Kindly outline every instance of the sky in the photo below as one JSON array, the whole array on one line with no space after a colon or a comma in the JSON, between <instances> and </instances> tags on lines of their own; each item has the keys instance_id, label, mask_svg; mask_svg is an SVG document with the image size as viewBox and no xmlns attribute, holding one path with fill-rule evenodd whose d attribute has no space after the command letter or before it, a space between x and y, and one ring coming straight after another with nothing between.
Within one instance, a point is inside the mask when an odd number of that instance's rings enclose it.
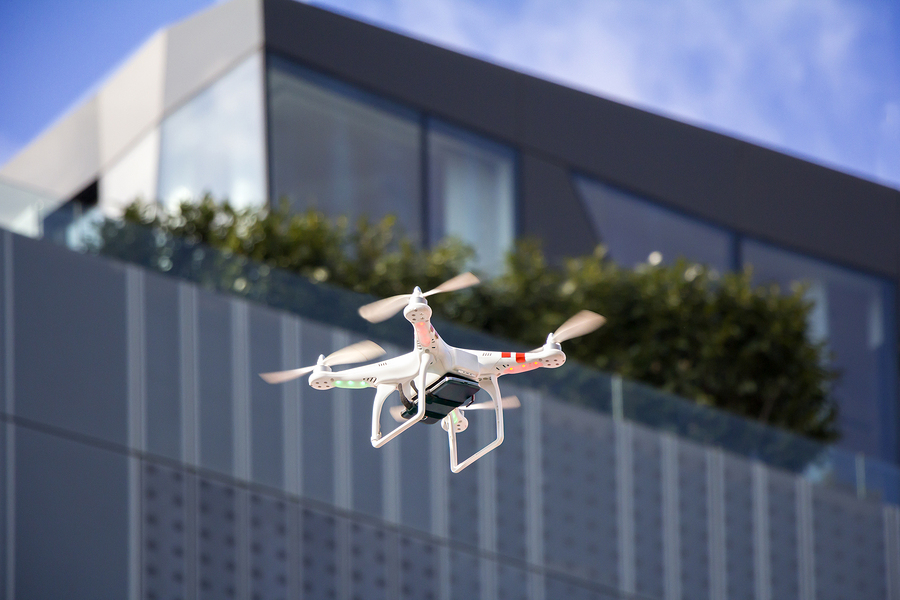
<instances>
[{"instance_id":1,"label":"sky","mask_svg":"<svg viewBox=\"0 0 900 600\"><path fill-rule=\"evenodd\" d=\"M317 5L393 30L546 79L740 138L900 189L900 2L885 0L545 0L327 0ZM84 98L155 31L215 3L211 0L0 0L0 165Z\"/></svg>"}]
</instances>

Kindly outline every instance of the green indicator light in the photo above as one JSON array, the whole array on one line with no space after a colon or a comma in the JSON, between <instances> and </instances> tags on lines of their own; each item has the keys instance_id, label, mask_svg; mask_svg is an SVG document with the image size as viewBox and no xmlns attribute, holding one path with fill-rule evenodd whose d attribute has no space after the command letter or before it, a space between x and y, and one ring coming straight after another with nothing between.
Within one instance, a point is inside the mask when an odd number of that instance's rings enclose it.
<instances>
[{"instance_id":1,"label":"green indicator light","mask_svg":"<svg viewBox=\"0 0 900 600\"><path fill-rule=\"evenodd\" d=\"M334 382L335 387L349 389L360 389L368 387L368 383L360 381L351 381L339 380Z\"/></svg>"}]
</instances>

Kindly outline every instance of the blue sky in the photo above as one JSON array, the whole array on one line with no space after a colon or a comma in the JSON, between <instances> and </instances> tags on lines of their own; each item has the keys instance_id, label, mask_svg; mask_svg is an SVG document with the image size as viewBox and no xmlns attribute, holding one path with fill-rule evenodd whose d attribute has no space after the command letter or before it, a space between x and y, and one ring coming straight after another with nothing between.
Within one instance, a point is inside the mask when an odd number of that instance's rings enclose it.
<instances>
[{"instance_id":1,"label":"blue sky","mask_svg":"<svg viewBox=\"0 0 900 600\"><path fill-rule=\"evenodd\" d=\"M627 0L418 0L327 0L322 6L522 71L767 146L900 188L900 3L881 0ZM154 31L214 3L210 0L7 0L0 3L0 164L83 98Z\"/></svg>"}]
</instances>

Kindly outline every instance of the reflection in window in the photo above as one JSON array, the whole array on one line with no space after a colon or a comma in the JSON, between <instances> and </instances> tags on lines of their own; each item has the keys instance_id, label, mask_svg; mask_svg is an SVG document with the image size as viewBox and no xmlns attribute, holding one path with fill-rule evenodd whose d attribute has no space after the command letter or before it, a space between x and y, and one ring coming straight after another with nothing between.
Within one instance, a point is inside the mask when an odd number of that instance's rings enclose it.
<instances>
[{"instance_id":1,"label":"reflection in window","mask_svg":"<svg viewBox=\"0 0 900 600\"><path fill-rule=\"evenodd\" d=\"M434 242L446 236L455 236L475 248L477 252L476 267L490 274L497 274L503 270L506 252L511 248L514 235L514 152L507 147L443 125L432 124L428 135L430 236Z\"/></svg>"},{"instance_id":2,"label":"reflection in window","mask_svg":"<svg viewBox=\"0 0 900 600\"><path fill-rule=\"evenodd\" d=\"M576 185L601 243L606 247L609 256L619 264L630 267L647 262L650 255L655 252L660 253L662 262L670 263L681 257L693 262L701 263L723 272L731 269L733 265L732 254L733 236L725 230L702 223L646 201L613 187L583 178L576 178Z\"/></svg>"},{"instance_id":3,"label":"reflection in window","mask_svg":"<svg viewBox=\"0 0 900 600\"><path fill-rule=\"evenodd\" d=\"M286 198L297 212L314 206L333 216L346 215L352 219L365 215L377 220L388 214L396 215L400 226L411 238L421 241L421 148L419 119L416 113L321 76L277 57L271 57L268 75L272 198L276 201Z\"/></svg>"},{"instance_id":4,"label":"reflection in window","mask_svg":"<svg viewBox=\"0 0 900 600\"><path fill-rule=\"evenodd\" d=\"M162 125L158 193L161 200L167 204L198 198L208 191L217 199L227 199L236 207L265 204L266 192L263 142L262 59L260 55L254 55L195 97L165 120Z\"/></svg>"},{"instance_id":5,"label":"reflection in window","mask_svg":"<svg viewBox=\"0 0 900 600\"><path fill-rule=\"evenodd\" d=\"M758 242L743 241L742 256L746 265L752 266L755 281L761 283L775 282L786 288L799 280L808 285L807 297L816 303L810 316L809 335L813 340L827 340L835 356L835 366L841 374L833 392L840 405L840 429L843 435L841 446L895 461L896 421L894 414L896 371L892 358L894 354L893 330L894 288L886 281L778 249Z\"/></svg>"}]
</instances>

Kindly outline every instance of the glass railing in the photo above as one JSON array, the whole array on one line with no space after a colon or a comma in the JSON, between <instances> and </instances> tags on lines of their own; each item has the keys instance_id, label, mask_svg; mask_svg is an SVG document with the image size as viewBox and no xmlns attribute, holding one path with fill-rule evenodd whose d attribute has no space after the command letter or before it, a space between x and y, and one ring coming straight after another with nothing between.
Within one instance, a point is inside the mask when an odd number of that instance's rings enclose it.
<instances>
[{"instance_id":1,"label":"glass railing","mask_svg":"<svg viewBox=\"0 0 900 600\"><path fill-rule=\"evenodd\" d=\"M44 216L61 202L48 195L22 187L5 180L0 179L0 227L28 237L37 238L42 237Z\"/></svg>"},{"instance_id":2,"label":"glass railing","mask_svg":"<svg viewBox=\"0 0 900 600\"><path fill-rule=\"evenodd\" d=\"M895 465L814 441L810 439L696 403L637 382L629 381L570 362L562 369L544 369L516 376L516 387L524 387L637 424L663 431L700 444L716 447L803 476L818 485L845 490L860 497L900 504L900 471ZM201 285L208 289L231 294L347 330L378 341L405 347L412 343L411 332L392 320L378 324L370 324L359 317L356 309L374 298L314 281L301 276L181 239L169 237L135 224L117 224L114 235L98 235L85 225L83 215L66 229L57 227L52 239L78 251L94 253L115 258ZM496 350L526 351L522 344L506 341L444 321L436 316L433 321L447 342L457 347Z\"/></svg>"}]
</instances>

